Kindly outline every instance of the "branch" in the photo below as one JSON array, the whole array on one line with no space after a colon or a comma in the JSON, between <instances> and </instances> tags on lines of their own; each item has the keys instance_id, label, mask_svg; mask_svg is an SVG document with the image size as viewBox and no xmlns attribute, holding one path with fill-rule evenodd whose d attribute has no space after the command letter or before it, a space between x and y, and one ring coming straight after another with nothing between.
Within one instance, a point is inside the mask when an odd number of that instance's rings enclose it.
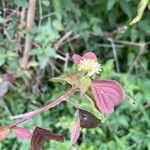
<instances>
[{"instance_id":1,"label":"branch","mask_svg":"<svg viewBox=\"0 0 150 150\"><path fill-rule=\"evenodd\" d=\"M20 33L20 30L23 30L21 29L25 28L26 24L25 19L26 12L26 8L22 8L20 15L20 22L18 26L18 29L19 31L17 31L16 35L17 33L17 39L16 37L17 42L15 48L16 52L18 52L18 51L21 47L21 41L22 37Z\"/></svg>"},{"instance_id":2,"label":"branch","mask_svg":"<svg viewBox=\"0 0 150 150\"><path fill-rule=\"evenodd\" d=\"M37 115L44 111L53 107L54 107L62 102L67 100L70 95L74 93L72 92L75 92L77 88L77 86L72 87L65 95L64 95L53 101L45 106L42 107L32 112L26 113L28 114L21 115L22 118L23 116L23 118L17 121L16 122L9 125L10 128L17 126L17 125L22 123L32 118L32 117Z\"/></svg>"},{"instance_id":3,"label":"branch","mask_svg":"<svg viewBox=\"0 0 150 150\"><path fill-rule=\"evenodd\" d=\"M32 27L34 22L35 12L36 4L36 0L29 0L29 5L27 19L27 28L30 32L32 29ZM28 39L26 39L25 43L24 52L22 60L21 65L22 68L26 68L26 67L28 63L29 56L29 52L31 48L32 44L32 40Z\"/></svg>"}]
</instances>

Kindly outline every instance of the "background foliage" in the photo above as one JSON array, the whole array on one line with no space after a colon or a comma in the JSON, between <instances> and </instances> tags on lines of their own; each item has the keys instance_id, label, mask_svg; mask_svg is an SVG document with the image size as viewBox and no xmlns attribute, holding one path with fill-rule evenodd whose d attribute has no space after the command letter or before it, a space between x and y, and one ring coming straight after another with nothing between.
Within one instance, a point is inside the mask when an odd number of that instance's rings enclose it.
<instances>
[{"instance_id":1,"label":"background foliage","mask_svg":"<svg viewBox=\"0 0 150 150\"><path fill-rule=\"evenodd\" d=\"M58 143L52 140L46 144L43 149L70 150L70 149L91 150L135 150L150 150L150 145L149 141L150 137L150 102L149 104L150 96L150 55L149 51L150 25L150 21L149 4L146 9L142 20L138 23L125 29L124 26L128 24L136 15L137 8L139 1L133 0L67 0L37 0L34 27L30 33L26 28L20 27L20 18L22 11L28 7L28 0L0 0L0 74L9 73L15 74L17 78L16 82L1 102L0 109L0 126L10 123L10 116L31 111L53 100L65 92L69 87L66 85L54 84L48 80L52 77L58 75L64 72L68 72L74 69L73 65L69 58L74 52L82 54L90 50L96 53L103 67L101 78L118 80L124 87L125 93L125 99L122 105L116 109L115 113L109 117L103 125L95 129L88 130L84 129L81 132L81 136L76 146L72 147L69 141L69 132L68 128L73 121L74 111L72 107L64 103L34 118L37 124L42 126L64 134L66 138L65 143ZM17 139L11 135L6 140L0 143L0 149L5 150L24 150L28 149L29 141ZM21 69L20 64L23 54L23 50L25 38L29 38L33 40L33 46L30 52L30 58L28 64L27 69ZM70 99L77 104L81 102L76 94ZM85 96L82 101L84 101L83 107L87 107L89 103ZM32 123L26 122L24 126L32 128ZM64 41L59 40L64 38ZM69 71L67 67L71 68Z\"/></svg>"}]
</instances>

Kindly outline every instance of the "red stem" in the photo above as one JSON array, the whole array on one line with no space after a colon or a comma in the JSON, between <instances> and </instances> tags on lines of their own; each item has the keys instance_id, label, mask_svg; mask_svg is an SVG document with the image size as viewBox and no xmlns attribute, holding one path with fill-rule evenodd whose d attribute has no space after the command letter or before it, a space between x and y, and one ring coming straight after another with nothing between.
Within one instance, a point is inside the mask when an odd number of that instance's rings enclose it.
<instances>
[{"instance_id":1,"label":"red stem","mask_svg":"<svg viewBox=\"0 0 150 150\"><path fill-rule=\"evenodd\" d=\"M74 93L72 92L75 92L77 88L77 86L73 86L67 93L62 96L61 96L57 99L46 105L30 113L30 114L19 120L14 123L10 124L9 127L12 128L30 119L34 116L39 114L44 111L53 107L54 107L64 101L66 101L67 98L72 94Z\"/></svg>"}]
</instances>

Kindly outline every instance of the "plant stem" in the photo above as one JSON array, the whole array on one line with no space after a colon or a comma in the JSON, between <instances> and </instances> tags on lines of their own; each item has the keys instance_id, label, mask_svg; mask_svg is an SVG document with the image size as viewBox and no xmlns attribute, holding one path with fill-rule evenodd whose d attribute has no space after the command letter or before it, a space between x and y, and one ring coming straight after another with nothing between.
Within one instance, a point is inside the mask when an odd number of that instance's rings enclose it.
<instances>
[{"instance_id":1,"label":"plant stem","mask_svg":"<svg viewBox=\"0 0 150 150\"><path fill-rule=\"evenodd\" d=\"M57 99L46 105L32 112L31 112L27 115L21 119L17 121L16 122L9 125L10 128L12 128L30 119L34 116L39 114L44 111L53 107L54 107L62 102L67 100L67 98L75 92L77 88L77 86L73 86L68 92L65 92L67 93L61 96Z\"/></svg>"}]
</instances>

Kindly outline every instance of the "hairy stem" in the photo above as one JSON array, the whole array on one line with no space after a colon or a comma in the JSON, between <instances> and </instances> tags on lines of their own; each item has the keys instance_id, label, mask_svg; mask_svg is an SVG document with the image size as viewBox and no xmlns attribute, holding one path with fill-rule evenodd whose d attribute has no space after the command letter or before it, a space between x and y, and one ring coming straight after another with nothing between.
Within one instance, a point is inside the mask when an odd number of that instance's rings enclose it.
<instances>
[{"instance_id":1,"label":"hairy stem","mask_svg":"<svg viewBox=\"0 0 150 150\"><path fill-rule=\"evenodd\" d=\"M67 98L75 92L77 88L77 86L73 86L67 93L62 96L61 96L57 99L46 105L32 112L31 112L27 115L21 119L17 121L16 122L9 125L10 128L12 128L30 119L34 116L35 116L46 110L51 108L54 107L62 102L67 100Z\"/></svg>"}]
</instances>

